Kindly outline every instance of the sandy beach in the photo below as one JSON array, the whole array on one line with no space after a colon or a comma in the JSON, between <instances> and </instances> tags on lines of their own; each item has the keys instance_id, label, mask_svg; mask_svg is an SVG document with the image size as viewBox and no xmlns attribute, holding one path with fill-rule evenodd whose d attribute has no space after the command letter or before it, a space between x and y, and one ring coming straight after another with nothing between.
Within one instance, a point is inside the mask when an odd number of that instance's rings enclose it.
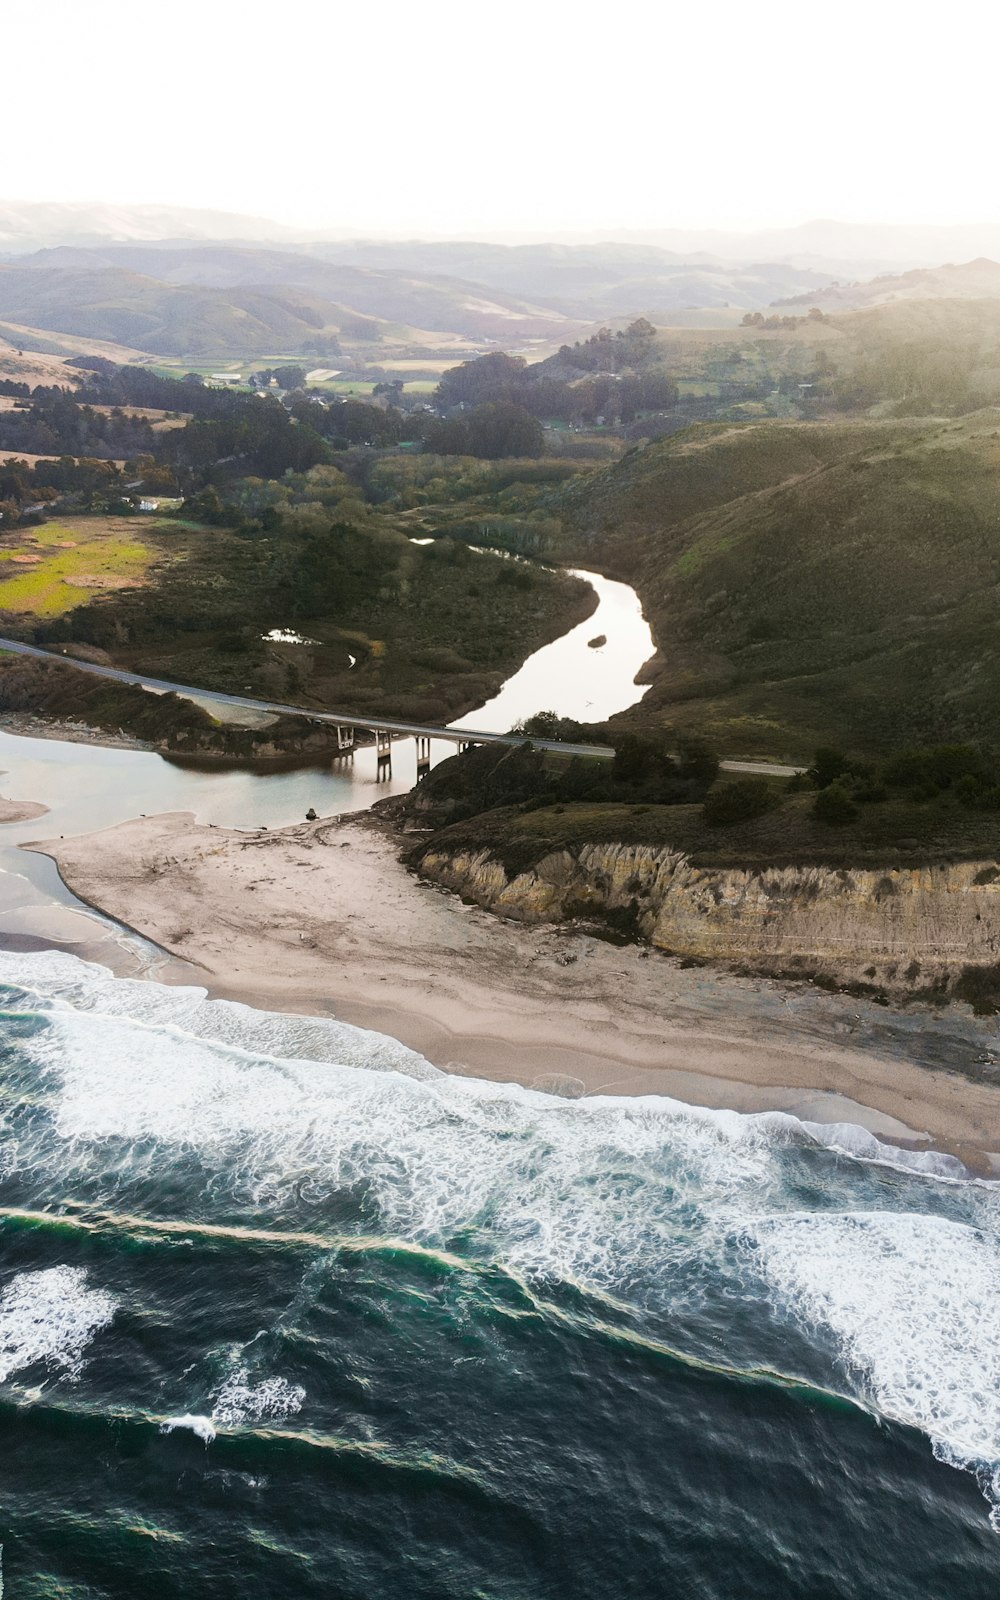
<instances>
[{"instance_id":1,"label":"sandy beach","mask_svg":"<svg viewBox=\"0 0 1000 1600\"><path fill-rule=\"evenodd\" d=\"M685 1101L742 1110L783 1109L818 1121L859 1121L884 1137L972 1154L1000 1149L1000 1089L967 1073L945 1071L863 1045L861 1019L849 1001L788 986L680 967L676 961L634 946L617 947L567 929L509 924L413 877L398 861L401 840L379 819L355 816L251 834L200 826L185 812L132 821L100 833L31 845L54 858L66 883L78 896L152 940L176 958L158 974L164 981L204 983L214 994L273 1010L328 1014L394 1036L443 1068L573 1093L668 1094Z\"/></svg>"}]
</instances>

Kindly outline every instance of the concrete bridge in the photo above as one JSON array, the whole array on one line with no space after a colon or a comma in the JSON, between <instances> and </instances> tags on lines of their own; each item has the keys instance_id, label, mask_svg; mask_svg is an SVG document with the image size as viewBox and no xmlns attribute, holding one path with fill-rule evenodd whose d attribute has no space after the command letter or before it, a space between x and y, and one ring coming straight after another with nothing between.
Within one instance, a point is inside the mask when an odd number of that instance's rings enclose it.
<instances>
[{"instance_id":1,"label":"concrete bridge","mask_svg":"<svg viewBox=\"0 0 1000 1600\"><path fill-rule=\"evenodd\" d=\"M371 733L375 739L378 776L391 775L392 739L413 737L416 741L418 779L430 770L432 740L451 742L459 751L472 745L491 744L515 747L525 742L525 735L421 724L338 711L325 711L181 684L91 662L0 637L0 653L8 652L72 667L95 676L157 692L170 692L198 700L209 699L218 703L276 715L292 715L337 728L338 755L346 759L353 755L358 731ZM610 746L574 743L531 737L530 742L538 750L605 760L613 758L614 752ZM724 760L720 764L723 770L740 773L789 777L806 769L802 767L769 762Z\"/></svg>"},{"instance_id":2,"label":"concrete bridge","mask_svg":"<svg viewBox=\"0 0 1000 1600\"><path fill-rule=\"evenodd\" d=\"M51 663L55 662L104 679L157 692L172 692L187 698L208 699L225 705L277 715L292 715L337 728L339 753L346 757L353 753L357 731L373 733L380 771L391 766L391 749L393 737L416 738L418 776L429 770L431 740L443 740L462 750L474 744L520 745L526 741L523 735L421 724L344 711L326 711L181 684L83 660L59 652L41 649L18 641L0 638L0 650ZM615 754L609 746L571 743L533 738L531 742L537 749L608 760Z\"/></svg>"}]
</instances>

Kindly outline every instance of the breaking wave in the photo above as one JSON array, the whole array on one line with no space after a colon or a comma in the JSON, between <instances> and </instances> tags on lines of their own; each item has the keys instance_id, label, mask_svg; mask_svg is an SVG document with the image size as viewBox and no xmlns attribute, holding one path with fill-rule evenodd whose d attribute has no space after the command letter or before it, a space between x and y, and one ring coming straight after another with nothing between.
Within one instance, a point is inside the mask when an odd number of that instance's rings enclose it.
<instances>
[{"instance_id":1,"label":"breaking wave","mask_svg":"<svg viewBox=\"0 0 1000 1600\"><path fill-rule=\"evenodd\" d=\"M996 1187L971 1178L953 1157L896 1150L860 1129L689 1107L662 1097L558 1099L535 1091L444 1074L393 1040L330 1020L275 1015L205 998L204 992L122 980L66 954L3 955L0 970L22 1078L6 1104L0 1184L56 1207L84 1195L140 1213L180 1183L190 1220L307 1229L332 1206L348 1232L418 1243L496 1264L523 1280L608 1296L635 1317L673 1318L678 1339L695 1339L692 1308L708 1308L713 1353L728 1336L752 1359L840 1390L883 1417L920 1429L941 1459L974 1472L1000 1518L1000 1244ZM39 1359L72 1375L89 1341L113 1316L116 1302L77 1269L62 1266L13 1278L0 1301L0 1379ZM309 1414L306 1388L283 1377L259 1373L241 1358L195 1404L163 1424L211 1438L216 1431Z\"/></svg>"}]
</instances>

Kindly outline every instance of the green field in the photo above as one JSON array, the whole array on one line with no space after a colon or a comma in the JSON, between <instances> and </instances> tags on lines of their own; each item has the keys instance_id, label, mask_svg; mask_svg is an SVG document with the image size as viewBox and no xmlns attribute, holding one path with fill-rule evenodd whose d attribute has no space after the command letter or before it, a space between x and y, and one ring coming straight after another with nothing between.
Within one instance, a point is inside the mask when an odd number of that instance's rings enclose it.
<instances>
[{"instance_id":1,"label":"green field","mask_svg":"<svg viewBox=\"0 0 1000 1600\"><path fill-rule=\"evenodd\" d=\"M0 610L43 618L57 617L88 603L98 594L141 585L157 554L144 540L153 529L168 526L164 521L153 522L151 518L83 517L48 523L40 528L12 533L0 542Z\"/></svg>"}]
</instances>

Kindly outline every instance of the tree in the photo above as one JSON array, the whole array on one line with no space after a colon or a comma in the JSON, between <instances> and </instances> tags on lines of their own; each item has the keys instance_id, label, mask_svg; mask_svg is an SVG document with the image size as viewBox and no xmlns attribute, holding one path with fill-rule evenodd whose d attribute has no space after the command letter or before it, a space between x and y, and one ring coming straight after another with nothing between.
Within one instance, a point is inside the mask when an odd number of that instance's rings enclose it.
<instances>
[{"instance_id":1,"label":"tree","mask_svg":"<svg viewBox=\"0 0 1000 1600\"><path fill-rule=\"evenodd\" d=\"M678 741L678 774L682 779L694 781L707 789L717 778L720 764L718 756L705 739L699 735L690 734L681 737Z\"/></svg>"},{"instance_id":2,"label":"tree","mask_svg":"<svg viewBox=\"0 0 1000 1600\"><path fill-rule=\"evenodd\" d=\"M443 373L436 392L437 403L445 410L462 403L475 404L487 401L510 400L523 379L527 364L524 358L500 352L493 352L474 360L465 362Z\"/></svg>"},{"instance_id":3,"label":"tree","mask_svg":"<svg viewBox=\"0 0 1000 1600\"><path fill-rule=\"evenodd\" d=\"M848 767L848 758L843 752L834 747L819 747L815 752L812 765L808 770L808 776L818 789L823 790L844 774Z\"/></svg>"},{"instance_id":4,"label":"tree","mask_svg":"<svg viewBox=\"0 0 1000 1600\"><path fill-rule=\"evenodd\" d=\"M294 390L305 387L307 379L306 369L298 365L284 365L274 368L273 375L279 387L285 390Z\"/></svg>"},{"instance_id":5,"label":"tree","mask_svg":"<svg viewBox=\"0 0 1000 1600\"><path fill-rule=\"evenodd\" d=\"M544 432L540 422L522 407L510 404L492 403L478 407L469 414L468 421L471 453L485 459L497 459L509 457L538 457L544 451Z\"/></svg>"}]
</instances>

